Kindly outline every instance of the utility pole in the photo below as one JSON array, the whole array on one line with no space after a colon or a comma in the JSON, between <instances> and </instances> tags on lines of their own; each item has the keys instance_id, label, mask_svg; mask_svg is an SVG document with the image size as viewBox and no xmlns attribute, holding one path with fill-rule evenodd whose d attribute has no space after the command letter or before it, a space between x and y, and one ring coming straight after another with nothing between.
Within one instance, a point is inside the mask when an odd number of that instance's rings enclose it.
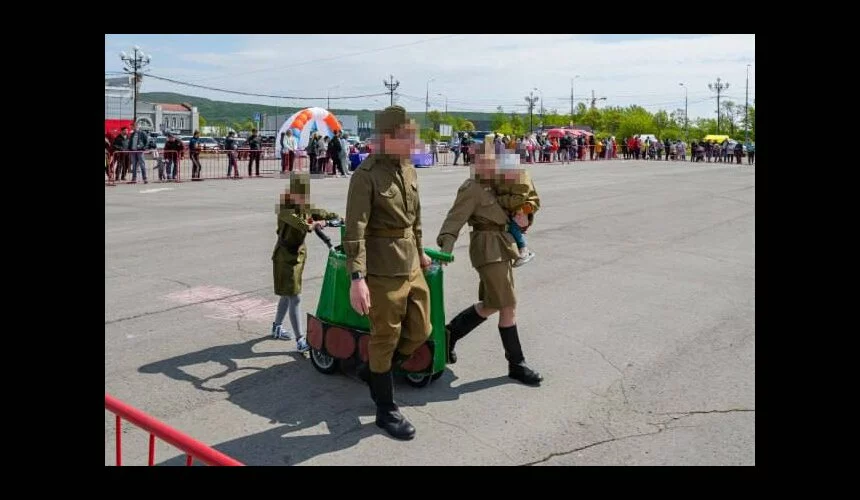
<instances>
[{"instance_id":1,"label":"utility pole","mask_svg":"<svg viewBox=\"0 0 860 500\"><path fill-rule=\"evenodd\" d=\"M570 108L570 117L571 115L570 124L571 128L574 124L574 80L580 77L580 75L575 75L571 80L571 85Z\"/></svg>"},{"instance_id":2,"label":"utility pole","mask_svg":"<svg viewBox=\"0 0 860 500\"><path fill-rule=\"evenodd\" d=\"M127 73L133 73L133 128L137 123L137 104L139 89L142 79L140 74L140 70L149 64L151 60L150 56L143 53L139 46L135 45L133 48L133 55L127 55L124 51L120 53L120 57L125 66L124 69ZM154 123L152 127L158 127Z\"/></svg>"},{"instance_id":3,"label":"utility pole","mask_svg":"<svg viewBox=\"0 0 860 500\"><path fill-rule=\"evenodd\" d=\"M722 91L728 89L730 85L729 83L721 83L721 79L719 77L716 79L716 83L709 83L708 88L713 91L716 91L717 95L717 134L721 133L720 132L720 95Z\"/></svg>"},{"instance_id":4,"label":"utility pole","mask_svg":"<svg viewBox=\"0 0 860 500\"><path fill-rule=\"evenodd\" d=\"M431 79L427 81L426 89L425 106L425 126L426 128L429 124L429 120L428 116L429 112L429 84L435 80L436 79Z\"/></svg>"},{"instance_id":5,"label":"utility pole","mask_svg":"<svg viewBox=\"0 0 860 500\"><path fill-rule=\"evenodd\" d=\"M595 94L593 88L592 90L591 105L591 109L595 109L596 107L596 101L599 100L605 100L608 98L604 97L598 97L600 98L595 97Z\"/></svg>"},{"instance_id":6,"label":"utility pole","mask_svg":"<svg viewBox=\"0 0 860 500\"><path fill-rule=\"evenodd\" d=\"M390 105L393 106L393 95L395 90L399 87L400 83L399 81L394 81L393 75L390 75L390 81L383 81L385 87L389 90L390 96Z\"/></svg>"},{"instance_id":7,"label":"utility pole","mask_svg":"<svg viewBox=\"0 0 860 500\"><path fill-rule=\"evenodd\" d=\"M524 98L527 103L528 103L529 115L530 133L533 133L533 110L534 106L538 99L538 98L533 95L533 91L530 91L530 95Z\"/></svg>"},{"instance_id":8,"label":"utility pole","mask_svg":"<svg viewBox=\"0 0 860 500\"><path fill-rule=\"evenodd\" d=\"M687 143L689 143L688 122L688 89L684 83L679 83L679 86L683 87L685 91L685 139Z\"/></svg>"},{"instance_id":9,"label":"utility pole","mask_svg":"<svg viewBox=\"0 0 860 500\"><path fill-rule=\"evenodd\" d=\"M746 84L745 107L745 143L749 142L749 124L748 101L749 79L749 69L751 65L747 64Z\"/></svg>"}]
</instances>

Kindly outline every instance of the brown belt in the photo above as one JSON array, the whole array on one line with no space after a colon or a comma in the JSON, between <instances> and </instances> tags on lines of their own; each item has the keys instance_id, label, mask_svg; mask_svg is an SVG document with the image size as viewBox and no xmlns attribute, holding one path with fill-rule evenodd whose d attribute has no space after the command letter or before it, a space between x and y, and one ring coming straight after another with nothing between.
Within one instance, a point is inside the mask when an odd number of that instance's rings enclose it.
<instances>
[{"instance_id":1,"label":"brown belt","mask_svg":"<svg viewBox=\"0 0 860 500\"><path fill-rule=\"evenodd\" d=\"M502 231L502 232L507 230L507 225L489 224L476 224L472 226L473 231Z\"/></svg>"},{"instance_id":2,"label":"brown belt","mask_svg":"<svg viewBox=\"0 0 860 500\"><path fill-rule=\"evenodd\" d=\"M412 228L399 228L397 229L367 229L365 233L366 236L374 237L397 238L407 238L413 235Z\"/></svg>"}]
</instances>

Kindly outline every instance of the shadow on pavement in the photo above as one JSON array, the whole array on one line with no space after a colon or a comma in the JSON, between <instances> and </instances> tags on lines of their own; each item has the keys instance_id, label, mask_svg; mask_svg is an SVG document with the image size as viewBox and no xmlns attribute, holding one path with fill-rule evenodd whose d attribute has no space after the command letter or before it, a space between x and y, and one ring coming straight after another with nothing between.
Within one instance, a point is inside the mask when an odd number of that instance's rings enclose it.
<instances>
[{"instance_id":1,"label":"shadow on pavement","mask_svg":"<svg viewBox=\"0 0 860 500\"><path fill-rule=\"evenodd\" d=\"M355 376L352 363L344 362L343 371L328 376L315 370L305 355L297 352L254 352L254 348L278 341L262 337L237 344L217 346L149 364L138 368L140 373L165 375L173 379L190 383L198 390L227 393L227 400L251 413L267 418L275 427L269 430L218 444L214 448L248 465L295 465L319 455L346 449L356 444L363 438L383 431L373 423L375 407L370 399L368 387ZM412 388L401 377L395 381L395 398L400 405L419 406L432 402L457 400L461 395L513 382L506 375L451 387L458 377L448 368L440 378L424 388ZM182 368L212 362L222 365L225 370L204 378L192 376ZM284 363L265 368L240 367L238 361L272 356L284 358ZM185 465L185 455L159 463L161 465ZM219 378L231 379L220 386L216 386ZM250 372L236 379L237 374L244 371ZM358 417L366 417L363 425Z\"/></svg>"}]
</instances>

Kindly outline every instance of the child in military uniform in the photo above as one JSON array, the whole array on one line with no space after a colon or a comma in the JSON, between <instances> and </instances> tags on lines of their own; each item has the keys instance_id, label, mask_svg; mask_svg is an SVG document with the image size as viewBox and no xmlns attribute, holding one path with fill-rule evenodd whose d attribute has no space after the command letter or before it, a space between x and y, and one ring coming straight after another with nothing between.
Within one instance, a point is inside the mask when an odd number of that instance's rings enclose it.
<instances>
[{"instance_id":1,"label":"child in military uniform","mask_svg":"<svg viewBox=\"0 0 860 500\"><path fill-rule=\"evenodd\" d=\"M336 213L312 208L309 202L310 178L309 174L292 173L288 190L281 195L280 203L277 209L277 231L278 239L272 256L275 294L280 296L276 314L271 333L273 338L289 340L291 336L281 325L289 309L290 321L296 338L298 352L305 352L310 350L302 328L301 296L302 276L306 258L305 238L316 226L323 227L340 218Z\"/></svg>"},{"instance_id":2,"label":"child in military uniform","mask_svg":"<svg viewBox=\"0 0 860 500\"><path fill-rule=\"evenodd\" d=\"M509 218L508 230L515 240L520 256L512 266L519 267L529 262L535 257L535 253L528 248L524 233L527 227L521 227L516 219L526 215L530 220L539 207L539 199L535 196L530 196L532 184L529 174L519 163L519 157L515 154L503 154L499 166L501 171L496 188L497 199L502 208L507 211Z\"/></svg>"}]
</instances>

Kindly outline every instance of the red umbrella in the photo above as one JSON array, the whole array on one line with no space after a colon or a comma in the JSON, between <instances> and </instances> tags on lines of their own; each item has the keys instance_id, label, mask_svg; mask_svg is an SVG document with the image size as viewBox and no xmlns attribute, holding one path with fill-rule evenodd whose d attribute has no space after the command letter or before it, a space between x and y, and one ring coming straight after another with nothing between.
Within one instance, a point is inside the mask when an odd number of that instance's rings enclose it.
<instances>
[{"instance_id":1,"label":"red umbrella","mask_svg":"<svg viewBox=\"0 0 860 500\"><path fill-rule=\"evenodd\" d=\"M567 132L571 132L569 130L558 128L553 128L555 129L551 129L546 132L548 137L551 138L560 138L564 136Z\"/></svg>"}]
</instances>

